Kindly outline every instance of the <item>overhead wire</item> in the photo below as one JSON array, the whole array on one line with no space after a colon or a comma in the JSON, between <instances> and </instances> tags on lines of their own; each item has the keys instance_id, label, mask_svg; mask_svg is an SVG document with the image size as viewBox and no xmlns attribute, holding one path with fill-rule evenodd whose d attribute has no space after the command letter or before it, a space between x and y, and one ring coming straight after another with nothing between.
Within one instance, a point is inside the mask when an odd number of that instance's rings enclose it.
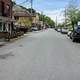
<instances>
[{"instance_id":1,"label":"overhead wire","mask_svg":"<svg viewBox=\"0 0 80 80\"><path fill-rule=\"evenodd\" d=\"M18 4L20 5L24 4L28 2L29 2L29 0L25 0L27 1L24 1Z\"/></svg>"}]
</instances>

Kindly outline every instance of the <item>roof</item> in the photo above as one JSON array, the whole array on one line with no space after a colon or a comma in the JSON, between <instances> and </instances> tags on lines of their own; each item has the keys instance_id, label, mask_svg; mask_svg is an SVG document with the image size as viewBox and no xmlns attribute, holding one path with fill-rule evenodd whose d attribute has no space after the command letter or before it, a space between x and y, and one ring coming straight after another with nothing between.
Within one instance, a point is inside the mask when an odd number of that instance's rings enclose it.
<instances>
[{"instance_id":1,"label":"roof","mask_svg":"<svg viewBox=\"0 0 80 80\"><path fill-rule=\"evenodd\" d=\"M30 17L31 15L26 12L20 12L16 11L18 12L14 12L14 16L25 17Z\"/></svg>"},{"instance_id":2,"label":"roof","mask_svg":"<svg viewBox=\"0 0 80 80\"><path fill-rule=\"evenodd\" d=\"M14 5L13 7L13 11L27 11L20 6L20 5Z\"/></svg>"},{"instance_id":3,"label":"roof","mask_svg":"<svg viewBox=\"0 0 80 80\"><path fill-rule=\"evenodd\" d=\"M14 16L26 17L30 17L33 16L33 17L35 16L30 14L32 13L29 13L29 11L27 11L27 9L22 7L19 5L14 5L13 8Z\"/></svg>"},{"instance_id":4,"label":"roof","mask_svg":"<svg viewBox=\"0 0 80 80\"><path fill-rule=\"evenodd\" d=\"M14 5L13 8L14 16L23 16L21 17L26 16L28 17L32 15L25 9L18 5Z\"/></svg>"}]
</instances>

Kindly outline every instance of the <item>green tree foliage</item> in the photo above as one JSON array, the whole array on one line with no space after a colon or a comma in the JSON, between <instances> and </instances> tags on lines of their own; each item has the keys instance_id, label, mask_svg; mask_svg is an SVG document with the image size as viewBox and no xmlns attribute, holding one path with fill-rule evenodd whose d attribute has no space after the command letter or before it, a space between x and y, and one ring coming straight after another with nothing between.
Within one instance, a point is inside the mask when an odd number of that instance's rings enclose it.
<instances>
[{"instance_id":1,"label":"green tree foliage","mask_svg":"<svg viewBox=\"0 0 80 80\"><path fill-rule=\"evenodd\" d=\"M76 5L74 4L69 4L69 6L67 8L65 13L67 14L65 14L67 17L67 19L69 23L71 23L73 29L74 31L74 26L78 24L77 23L80 17L79 13L80 15L80 13Z\"/></svg>"},{"instance_id":2,"label":"green tree foliage","mask_svg":"<svg viewBox=\"0 0 80 80\"><path fill-rule=\"evenodd\" d=\"M27 8L23 6L19 5L22 9L27 10Z\"/></svg>"},{"instance_id":3,"label":"green tree foliage","mask_svg":"<svg viewBox=\"0 0 80 80\"><path fill-rule=\"evenodd\" d=\"M51 26L54 26L55 23L54 22L50 17L46 16L44 16L43 19L44 22Z\"/></svg>"},{"instance_id":4,"label":"green tree foliage","mask_svg":"<svg viewBox=\"0 0 80 80\"><path fill-rule=\"evenodd\" d=\"M38 13L37 13L39 16L39 20L44 22L44 23L48 25L53 26L55 25L55 22L49 17L45 15Z\"/></svg>"},{"instance_id":5,"label":"green tree foliage","mask_svg":"<svg viewBox=\"0 0 80 80\"><path fill-rule=\"evenodd\" d=\"M32 9L32 13L35 14L36 12L36 10ZM26 9L31 13L31 8Z\"/></svg>"},{"instance_id":6,"label":"green tree foliage","mask_svg":"<svg viewBox=\"0 0 80 80\"><path fill-rule=\"evenodd\" d=\"M63 24L58 24L57 28L63 28L65 23L61 23Z\"/></svg>"},{"instance_id":7,"label":"green tree foliage","mask_svg":"<svg viewBox=\"0 0 80 80\"><path fill-rule=\"evenodd\" d=\"M78 10L77 17L77 21L80 21L80 10Z\"/></svg>"}]
</instances>

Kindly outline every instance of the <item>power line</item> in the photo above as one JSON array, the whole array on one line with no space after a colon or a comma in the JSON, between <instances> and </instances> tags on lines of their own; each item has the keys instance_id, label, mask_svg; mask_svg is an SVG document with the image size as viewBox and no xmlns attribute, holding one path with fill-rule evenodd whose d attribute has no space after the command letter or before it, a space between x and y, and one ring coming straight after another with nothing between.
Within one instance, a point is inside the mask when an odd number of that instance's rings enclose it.
<instances>
[{"instance_id":1,"label":"power line","mask_svg":"<svg viewBox=\"0 0 80 80\"><path fill-rule=\"evenodd\" d=\"M30 0L27 0L23 2L18 5L24 4Z\"/></svg>"}]
</instances>

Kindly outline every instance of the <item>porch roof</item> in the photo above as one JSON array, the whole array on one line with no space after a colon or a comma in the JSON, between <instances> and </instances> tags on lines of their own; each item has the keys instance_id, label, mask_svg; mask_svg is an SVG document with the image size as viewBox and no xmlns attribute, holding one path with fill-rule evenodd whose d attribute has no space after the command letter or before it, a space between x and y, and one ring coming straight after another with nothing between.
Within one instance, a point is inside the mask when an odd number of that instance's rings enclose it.
<instances>
[{"instance_id":1,"label":"porch roof","mask_svg":"<svg viewBox=\"0 0 80 80\"><path fill-rule=\"evenodd\" d=\"M15 22L15 20L11 18L4 17L0 17L0 22Z\"/></svg>"}]
</instances>

